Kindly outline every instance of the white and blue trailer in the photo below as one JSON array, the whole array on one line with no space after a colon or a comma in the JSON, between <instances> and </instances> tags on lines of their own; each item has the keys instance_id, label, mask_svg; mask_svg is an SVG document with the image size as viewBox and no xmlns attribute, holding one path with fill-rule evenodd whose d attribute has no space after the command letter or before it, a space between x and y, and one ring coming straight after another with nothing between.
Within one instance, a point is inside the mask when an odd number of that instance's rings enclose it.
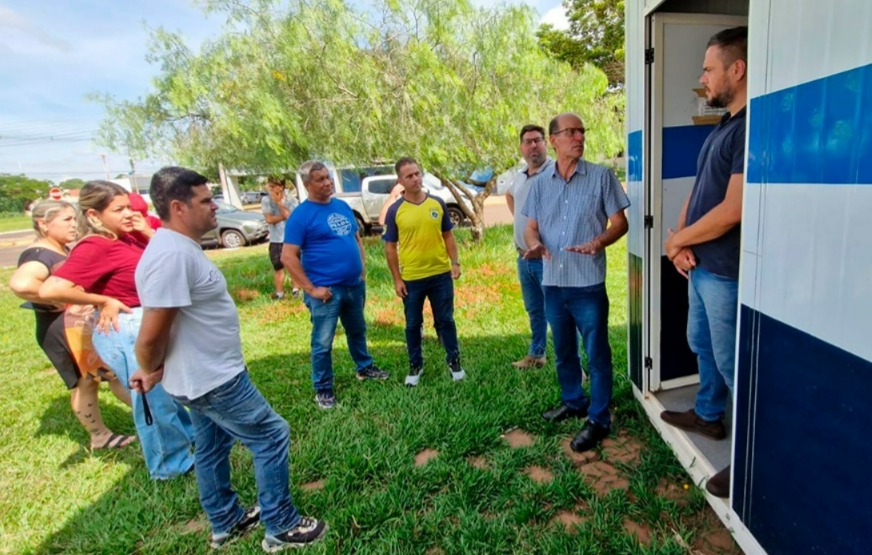
<instances>
[{"instance_id":1,"label":"white and blue trailer","mask_svg":"<svg viewBox=\"0 0 872 555\"><path fill-rule=\"evenodd\" d=\"M635 396L698 485L729 463L733 465L730 499L707 498L746 553L872 553L872 224L872 0L626 0L627 187L631 202L629 240L629 372ZM697 389L696 360L686 344L687 284L666 258L662 245L693 183L699 151L712 126L696 91L707 39L717 31L738 25L749 26L748 102L735 391L730 415L730 441L715 442L663 424L658 415L662 410L691 408Z\"/></svg>"}]
</instances>

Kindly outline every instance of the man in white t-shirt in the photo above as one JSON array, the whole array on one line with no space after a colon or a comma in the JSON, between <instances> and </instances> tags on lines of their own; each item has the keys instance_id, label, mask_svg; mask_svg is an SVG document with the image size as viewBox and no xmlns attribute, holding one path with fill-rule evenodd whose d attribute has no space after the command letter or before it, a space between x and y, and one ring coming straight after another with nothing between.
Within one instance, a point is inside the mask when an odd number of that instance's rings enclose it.
<instances>
[{"instance_id":1,"label":"man in white t-shirt","mask_svg":"<svg viewBox=\"0 0 872 555\"><path fill-rule=\"evenodd\" d=\"M248 532L262 520L267 531L261 547L268 552L310 544L322 538L328 526L322 521L299 515L290 497L288 458L290 436L288 423L273 410L250 380L242 354L238 313L221 272L204 254L199 242L203 234L217 226L215 205L204 175L179 167L167 167L154 174L149 192L163 225L149 243L136 270L136 284L144 312L135 351L141 367L131 378L131 387L145 394L161 379L165 391L190 409L195 431L195 467L201 504L212 525L211 547L219 548ZM252 451L259 503L247 511L240 504L230 482L230 450L237 439Z\"/></svg>"}]
</instances>

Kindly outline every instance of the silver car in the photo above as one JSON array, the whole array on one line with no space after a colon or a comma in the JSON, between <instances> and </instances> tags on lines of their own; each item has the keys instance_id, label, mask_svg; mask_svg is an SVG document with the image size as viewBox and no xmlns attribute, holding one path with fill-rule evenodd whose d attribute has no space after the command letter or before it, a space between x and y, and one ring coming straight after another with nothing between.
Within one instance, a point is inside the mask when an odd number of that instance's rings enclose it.
<instances>
[{"instance_id":1,"label":"silver car","mask_svg":"<svg viewBox=\"0 0 872 555\"><path fill-rule=\"evenodd\" d=\"M228 248L233 248L259 242L268 237L268 225L260 212L247 212L236 208L231 205L221 201L214 201L218 207L217 215L218 227L206 233L201 240L201 244L205 246L214 246L218 245Z\"/></svg>"}]
</instances>

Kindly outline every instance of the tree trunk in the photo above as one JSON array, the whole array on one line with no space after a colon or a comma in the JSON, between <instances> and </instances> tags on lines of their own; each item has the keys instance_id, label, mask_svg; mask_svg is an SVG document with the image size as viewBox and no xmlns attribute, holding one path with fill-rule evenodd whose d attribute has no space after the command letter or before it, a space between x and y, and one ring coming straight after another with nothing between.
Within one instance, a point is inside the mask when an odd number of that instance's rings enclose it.
<instances>
[{"instance_id":1,"label":"tree trunk","mask_svg":"<svg viewBox=\"0 0 872 555\"><path fill-rule=\"evenodd\" d=\"M449 189L456 200L460 209L471 224L470 229L473 242L478 243L483 240L485 233L484 210L485 201L490 195L493 189L496 185L496 179L498 174L496 171L485 187L484 191L477 195L461 182L449 179L439 172L433 171L433 175L437 177L445 187ZM468 200L472 206L471 209L463 200Z\"/></svg>"}]
</instances>

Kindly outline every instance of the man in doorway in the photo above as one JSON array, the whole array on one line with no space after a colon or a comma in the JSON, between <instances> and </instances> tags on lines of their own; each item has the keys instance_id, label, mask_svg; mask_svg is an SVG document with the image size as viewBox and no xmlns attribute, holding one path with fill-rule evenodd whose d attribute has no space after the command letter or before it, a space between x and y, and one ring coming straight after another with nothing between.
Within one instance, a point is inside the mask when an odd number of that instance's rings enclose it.
<instances>
[{"instance_id":1,"label":"man in doorway","mask_svg":"<svg viewBox=\"0 0 872 555\"><path fill-rule=\"evenodd\" d=\"M527 251L524 258L544 257L543 280L545 291L546 318L552 329L558 382L561 389L562 404L542 414L547 421L559 421L572 417L588 417L587 423L569 444L574 451L583 452L593 448L609 435L611 427L610 405L613 383L613 372L610 346L608 340L608 320L609 304L605 284L606 259L605 248L627 233L628 225L624 212L630 201L611 169L590 163L583 159L586 131L580 117L572 112L553 117L549 125L549 140L557 155L556 162L539 173L522 210L528 220L525 232ZM583 375L578 342L580 332L589 361L590 397L586 396L582 386Z\"/></svg>"},{"instance_id":2,"label":"man in doorway","mask_svg":"<svg viewBox=\"0 0 872 555\"><path fill-rule=\"evenodd\" d=\"M328 169L324 164L316 161L307 161L300 167L299 174L308 194L308 199L295 209L286 225L282 258L283 264L304 292L304 301L310 312L312 324L311 352L312 378L318 406L323 409L332 409L336 403L332 351L337 325L340 319L345 331L349 352L356 366L356 375L359 380L386 380L390 375L376 366L368 350L364 312L366 293L365 257L363 243L355 216L348 204L333 197L334 185Z\"/></svg>"},{"instance_id":3,"label":"man in doorway","mask_svg":"<svg viewBox=\"0 0 872 555\"><path fill-rule=\"evenodd\" d=\"M289 218L291 213L297 205L297 200L291 195L286 194L285 181L277 177L269 177L267 184L269 195L261 199L262 212L269 227L269 256L274 272L274 285L275 291L272 298L279 301L284 298L285 269L280 259L283 247L285 222ZM292 279L292 296L297 297L300 293Z\"/></svg>"},{"instance_id":4,"label":"man in doorway","mask_svg":"<svg viewBox=\"0 0 872 555\"><path fill-rule=\"evenodd\" d=\"M516 174L506 196L507 205L513 216L514 246L518 253L517 264L518 275L525 309L528 315L532 337L528 352L522 359L512 363L513 367L521 369L540 368L546 364L547 322L545 315L545 297L542 282L543 263L541 256L524 257L528 252L524 235L527 222L527 218L522 211L535 176L554 161L547 157L547 146L545 138L545 131L541 126L529 124L522 127L520 134L520 150L527 166Z\"/></svg>"},{"instance_id":5,"label":"man in doorway","mask_svg":"<svg viewBox=\"0 0 872 555\"><path fill-rule=\"evenodd\" d=\"M670 425L717 440L726 438L727 434L723 421L728 398L733 392L738 301L738 282L745 145L745 131L747 92L747 27L738 27L718 32L708 41L700 83L704 86L709 106L728 109L726 113L704 143L698 159L698 169L694 185L680 212L676 231L670 230L665 245L666 254L678 271L689 280L688 344L697 357L700 381L695 407L683 412L664 410L660 417ZM728 497L730 488L730 465L707 481L707 490L715 496Z\"/></svg>"},{"instance_id":6,"label":"man in doorway","mask_svg":"<svg viewBox=\"0 0 872 555\"><path fill-rule=\"evenodd\" d=\"M405 383L409 388L418 385L423 368L422 338L423 308L425 299L429 299L438 335L446 352L446 359L453 381L463 380L466 374L461 365L454 313L454 281L460 277L461 269L451 223L446 206L440 199L430 196L423 188L423 175L418 162L411 157L399 158L395 165L399 185L403 187L402 197L390 207L387 213L383 237L388 265L393 277L396 294L403 300L406 324L405 331L410 367Z\"/></svg>"},{"instance_id":7,"label":"man in doorway","mask_svg":"<svg viewBox=\"0 0 872 555\"><path fill-rule=\"evenodd\" d=\"M181 167L166 167L154 174L149 194L163 223L149 243L136 269L136 285L145 311L135 348L140 369L131 376L130 387L144 394L161 380L166 391L189 409L195 430L195 470L202 506L212 526L211 548L220 548L235 540L263 521L267 532L261 546L269 552L310 544L322 538L328 526L323 522L299 515L289 492L289 455L290 431L287 422L273 410L250 380L242 353L238 312L228 292L224 276L203 252L199 242L203 234L217 226L215 205L205 176ZM241 506L230 482L230 451L237 439L252 451L259 502L247 511Z\"/></svg>"}]
</instances>

